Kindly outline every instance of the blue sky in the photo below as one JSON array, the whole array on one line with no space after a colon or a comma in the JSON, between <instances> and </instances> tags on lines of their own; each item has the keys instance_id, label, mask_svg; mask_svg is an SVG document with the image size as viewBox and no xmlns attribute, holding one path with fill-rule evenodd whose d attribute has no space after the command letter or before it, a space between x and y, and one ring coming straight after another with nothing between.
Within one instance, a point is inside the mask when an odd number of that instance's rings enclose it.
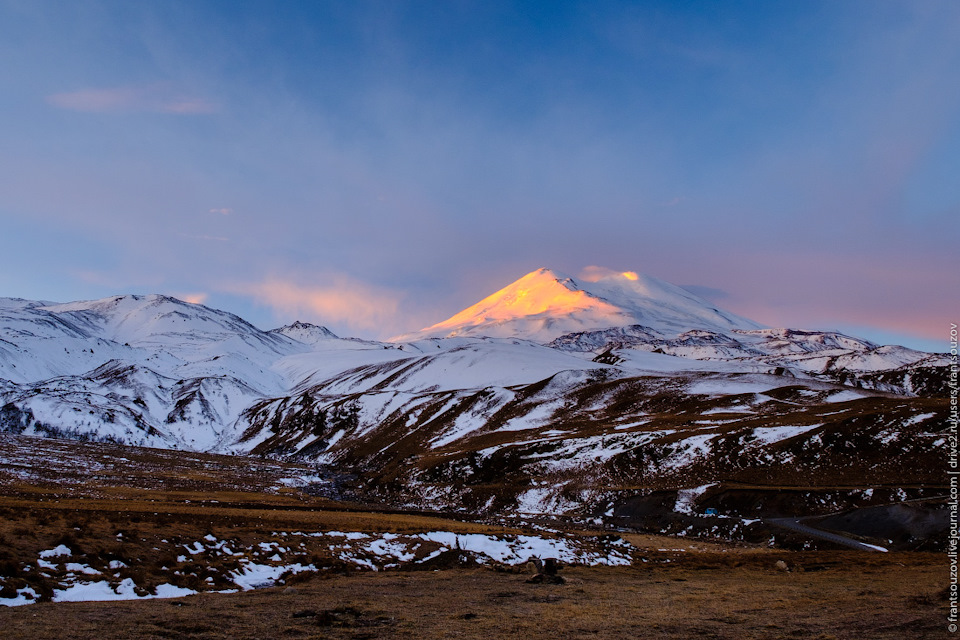
<instances>
[{"instance_id":1,"label":"blue sky","mask_svg":"<svg viewBox=\"0 0 960 640\"><path fill-rule=\"evenodd\" d=\"M675 283L718 289L715 302L768 325L835 329L930 349L945 349L950 323L960 318L957 220L960 207L960 4L954 2L642 2L634 3L376 2L0 2L0 220L6 241L0 259L0 295L61 301L122 293L166 292L239 313L266 328L297 318L323 323L343 334L384 337L437 322L535 268L546 266L575 275L590 264L647 273Z\"/></svg>"}]
</instances>

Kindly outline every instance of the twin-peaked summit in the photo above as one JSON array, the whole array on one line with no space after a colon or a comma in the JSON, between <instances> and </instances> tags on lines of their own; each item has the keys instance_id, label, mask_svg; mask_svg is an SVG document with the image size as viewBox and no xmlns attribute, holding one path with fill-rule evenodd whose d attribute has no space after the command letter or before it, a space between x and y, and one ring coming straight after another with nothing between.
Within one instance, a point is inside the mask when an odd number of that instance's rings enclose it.
<instances>
[{"instance_id":1,"label":"twin-peaked summit","mask_svg":"<svg viewBox=\"0 0 960 640\"><path fill-rule=\"evenodd\" d=\"M762 325L720 309L709 302L679 287L655 278L630 272L603 272L593 277L576 279L556 271L541 267L444 321L416 332L394 339L400 341L428 338L461 337L516 337L546 343L566 334L585 331L639 325L665 336L674 336L682 332L696 329L725 333L735 329L746 330L761 329Z\"/></svg>"}]
</instances>

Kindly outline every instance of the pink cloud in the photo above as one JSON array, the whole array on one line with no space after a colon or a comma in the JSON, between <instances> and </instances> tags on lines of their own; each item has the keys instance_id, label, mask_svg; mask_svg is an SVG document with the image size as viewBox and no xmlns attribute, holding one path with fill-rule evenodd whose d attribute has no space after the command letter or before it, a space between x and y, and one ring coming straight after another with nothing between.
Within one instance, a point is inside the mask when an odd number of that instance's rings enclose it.
<instances>
[{"instance_id":1,"label":"pink cloud","mask_svg":"<svg viewBox=\"0 0 960 640\"><path fill-rule=\"evenodd\" d=\"M247 296L285 315L293 315L322 323L333 323L344 324L352 328L382 331L384 327L395 322L401 295L396 292L364 283L343 275L326 276L322 285L304 285L288 280L272 278L259 282L234 285L231 290L236 293Z\"/></svg>"},{"instance_id":2,"label":"pink cloud","mask_svg":"<svg viewBox=\"0 0 960 640\"><path fill-rule=\"evenodd\" d=\"M152 112L188 115L207 114L216 113L219 109L218 105L202 97L183 95L175 91L165 84L121 87L98 89L93 88L50 95L46 98L48 103L59 108L77 111L95 113Z\"/></svg>"},{"instance_id":3,"label":"pink cloud","mask_svg":"<svg viewBox=\"0 0 960 640\"><path fill-rule=\"evenodd\" d=\"M201 293L194 293L178 295L174 296L179 299L192 304L202 304L206 301L209 296L207 293Z\"/></svg>"},{"instance_id":4,"label":"pink cloud","mask_svg":"<svg viewBox=\"0 0 960 640\"><path fill-rule=\"evenodd\" d=\"M952 293L958 285L955 267L950 260L931 257L922 262L888 252L880 257L821 253L817 254L784 252L734 256L713 266L713 273L732 295L721 302L724 308L770 326L786 326L794 328L831 328L839 325L864 326L931 339L945 339L950 325L958 316L958 308Z\"/></svg>"}]
</instances>

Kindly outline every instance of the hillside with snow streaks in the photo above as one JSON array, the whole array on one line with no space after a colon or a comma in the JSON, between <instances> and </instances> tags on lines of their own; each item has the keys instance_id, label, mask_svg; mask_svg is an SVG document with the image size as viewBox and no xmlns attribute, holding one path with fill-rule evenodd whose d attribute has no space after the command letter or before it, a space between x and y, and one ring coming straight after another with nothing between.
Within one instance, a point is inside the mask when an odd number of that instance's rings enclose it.
<instances>
[{"instance_id":1,"label":"hillside with snow streaks","mask_svg":"<svg viewBox=\"0 0 960 640\"><path fill-rule=\"evenodd\" d=\"M628 272L581 281L541 268L446 321L388 342L341 338L322 327L301 322L265 332L232 314L164 296L124 296L65 304L0 298L0 428L3 432L183 449L289 457L352 469L361 476L361 489L400 503L488 512L590 510L611 499L611 486L698 486L717 481L717 471L749 483L785 473L830 475L841 481L847 469L868 476L920 474L944 427L947 411L938 397L946 387L947 358L895 346L882 346L838 333L764 328L665 282Z\"/></svg>"},{"instance_id":2,"label":"hillside with snow streaks","mask_svg":"<svg viewBox=\"0 0 960 640\"><path fill-rule=\"evenodd\" d=\"M695 372L662 376L633 376L612 368L561 372L544 381L507 387L427 391L378 391L325 395L323 387L256 405L246 417L251 425L242 442L244 450L290 456L362 471L365 490L391 503L494 514L527 511L588 514L607 510L638 490L653 491L724 481L747 484L874 485L936 485L937 446L948 424L944 400L897 397L810 380L801 385L770 374L715 374Z\"/></svg>"}]
</instances>

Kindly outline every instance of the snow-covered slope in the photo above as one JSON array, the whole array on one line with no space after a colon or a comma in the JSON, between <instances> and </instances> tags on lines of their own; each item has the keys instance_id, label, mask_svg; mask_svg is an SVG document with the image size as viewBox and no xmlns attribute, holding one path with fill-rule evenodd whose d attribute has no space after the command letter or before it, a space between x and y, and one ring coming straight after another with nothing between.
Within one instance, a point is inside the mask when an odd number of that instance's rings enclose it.
<instances>
[{"instance_id":1,"label":"snow-covered slope","mask_svg":"<svg viewBox=\"0 0 960 640\"><path fill-rule=\"evenodd\" d=\"M139 296L114 296L103 300L56 304L5 299L0 302L0 376L16 382L29 382L50 377L82 374L113 360L139 363L168 376L233 375L267 391L281 390L285 385L266 371L278 357L307 349L303 345L284 336L262 331L233 314L159 295Z\"/></svg>"},{"instance_id":2,"label":"snow-covered slope","mask_svg":"<svg viewBox=\"0 0 960 640\"><path fill-rule=\"evenodd\" d=\"M235 439L232 430L241 412L255 400L286 391L290 383L271 367L278 359L310 348L285 336L261 331L233 314L163 296L130 296L63 304L6 299L0 300L0 376L11 383L0 392L5 411L0 428L19 432L208 450Z\"/></svg>"},{"instance_id":3,"label":"snow-covered slope","mask_svg":"<svg viewBox=\"0 0 960 640\"><path fill-rule=\"evenodd\" d=\"M283 343L270 334L259 330L234 314L160 295L125 295L100 300L48 305L40 308L63 319L70 320L91 334L110 340L142 346L154 344L165 347L202 344L218 339L238 337L261 348L274 349Z\"/></svg>"}]
</instances>

